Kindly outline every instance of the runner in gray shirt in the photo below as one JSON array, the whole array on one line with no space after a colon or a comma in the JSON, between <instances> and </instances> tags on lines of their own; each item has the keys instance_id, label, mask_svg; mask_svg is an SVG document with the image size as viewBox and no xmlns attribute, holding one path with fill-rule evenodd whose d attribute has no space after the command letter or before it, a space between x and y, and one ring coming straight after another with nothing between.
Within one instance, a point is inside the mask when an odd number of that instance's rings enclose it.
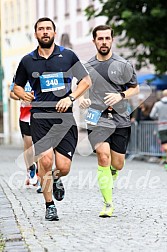
<instances>
[{"instance_id":1,"label":"runner in gray shirt","mask_svg":"<svg viewBox=\"0 0 167 252\"><path fill-rule=\"evenodd\" d=\"M97 50L97 55L90 59L86 65L92 80L92 86L89 93L89 99L81 99L80 107L83 109L88 108L86 119L89 137L90 142L94 151L96 152L98 161L98 182L104 201L104 206L99 216L102 217L111 217L114 209L112 198L113 179L117 179L118 171L122 169L124 165L125 155L130 135L131 130L130 115L128 99L139 93L139 87L137 83L136 76L132 65L125 59L113 53L111 49L113 40L113 31L111 27L107 25L101 25L94 28L93 33L93 41Z\"/></svg>"}]
</instances>

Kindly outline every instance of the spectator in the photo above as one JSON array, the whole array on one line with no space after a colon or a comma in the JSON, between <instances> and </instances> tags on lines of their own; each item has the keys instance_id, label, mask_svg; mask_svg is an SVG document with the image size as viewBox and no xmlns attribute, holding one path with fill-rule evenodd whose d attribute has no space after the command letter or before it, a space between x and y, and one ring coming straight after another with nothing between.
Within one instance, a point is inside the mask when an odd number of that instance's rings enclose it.
<instances>
[{"instance_id":1,"label":"spectator","mask_svg":"<svg viewBox=\"0 0 167 252\"><path fill-rule=\"evenodd\" d=\"M154 104L154 105L151 111L150 116L153 119L157 119L158 121L158 127L159 137L161 141L161 146L165 153L165 160L164 167L167 171L167 112L166 114L167 108L167 89L165 89L162 94L162 98Z\"/></svg>"}]
</instances>

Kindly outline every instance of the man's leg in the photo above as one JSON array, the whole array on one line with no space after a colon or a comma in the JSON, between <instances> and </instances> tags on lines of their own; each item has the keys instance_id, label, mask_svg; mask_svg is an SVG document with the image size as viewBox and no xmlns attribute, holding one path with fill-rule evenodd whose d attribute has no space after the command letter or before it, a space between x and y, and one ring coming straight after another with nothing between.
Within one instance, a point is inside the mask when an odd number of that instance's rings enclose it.
<instances>
[{"instance_id":1,"label":"man's leg","mask_svg":"<svg viewBox=\"0 0 167 252\"><path fill-rule=\"evenodd\" d=\"M20 120L19 122L21 134L22 134L24 145L24 159L27 171L26 181L25 184L27 185L31 184L35 185L37 182L36 169L36 165L32 162L34 162L34 153L32 140L30 126L28 122L25 122Z\"/></svg>"},{"instance_id":2,"label":"man's leg","mask_svg":"<svg viewBox=\"0 0 167 252\"><path fill-rule=\"evenodd\" d=\"M165 156L164 165L165 170L167 170L167 143L163 143L162 146L163 151L165 152Z\"/></svg>"},{"instance_id":3,"label":"man's leg","mask_svg":"<svg viewBox=\"0 0 167 252\"><path fill-rule=\"evenodd\" d=\"M54 179L53 188L53 194L56 200L61 201L64 197L65 192L62 181L61 180L61 176L65 176L69 173L73 155L74 155L75 150L77 143L78 135L78 131L76 126L74 124L68 131L59 144L55 149L55 167L56 165L53 175Z\"/></svg>"},{"instance_id":4,"label":"man's leg","mask_svg":"<svg viewBox=\"0 0 167 252\"><path fill-rule=\"evenodd\" d=\"M99 216L102 217L111 217L114 209L112 200L112 196L113 180L110 168L111 161L110 148L109 144L106 142L104 143L103 143L96 145L96 152L98 160L98 182L100 190L104 200L104 207Z\"/></svg>"},{"instance_id":5,"label":"man's leg","mask_svg":"<svg viewBox=\"0 0 167 252\"><path fill-rule=\"evenodd\" d=\"M116 179L118 175L118 171L122 169L124 167L125 161L125 155L128 144L130 137L131 131L131 127L126 127L128 128L117 128L114 133L110 136L110 140L111 158L111 170L113 177L114 181Z\"/></svg>"},{"instance_id":6,"label":"man's leg","mask_svg":"<svg viewBox=\"0 0 167 252\"><path fill-rule=\"evenodd\" d=\"M61 179L62 176L66 176L69 173L71 164L71 160L65 156L60 153L56 151L55 152L55 163L56 167L53 172L53 180L54 178L53 187L53 195L56 200L60 201L64 198L65 192L65 190L62 182Z\"/></svg>"},{"instance_id":7,"label":"man's leg","mask_svg":"<svg viewBox=\"0 0 167 252\"><path fill-rule=\"evenodd\" d=\"M26 185L33 184L31 185L36 185L37 181L36 169L36 165L34 161L34 153L32 141L32 137L28 135L24 135L23 137L24 145L24 158L27 170L27 172Z\"/></svg>"},{"instance_id":8,"label":"man's leg","mask_svg":"<svg viewBox=\"0 0 167 252\"><path fill-rule=\"evenodd\" d=\"M111 165L110 167L114 182L117 178L118 176L118 171L122 169L124 167L125 161L125 154L118 153L112 150L111 151Z\"/></svg>"},{"instance_id":9,"label":"man's leg","mask_svg":"<svg viewBox=\"0 0 167 252\"><path fill-rule=\"evenodd\" d=\"M57 215L57 210L55 206L54 202L52 198L52 182L53 184L52 175L53 156L53 150L52 148L47 151L41 154L41 155L38 161L38 174L41 180L42 189L46 204L46 212L45 219L48 220L52 221L53 220L59 220L59 219Z\"/></svg>"}]
</instances>

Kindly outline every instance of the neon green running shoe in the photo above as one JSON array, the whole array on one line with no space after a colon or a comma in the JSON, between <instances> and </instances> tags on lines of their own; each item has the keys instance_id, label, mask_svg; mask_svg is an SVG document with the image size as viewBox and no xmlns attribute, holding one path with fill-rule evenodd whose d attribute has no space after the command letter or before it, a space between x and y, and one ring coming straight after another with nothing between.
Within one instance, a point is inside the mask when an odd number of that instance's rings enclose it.
<instances>
[{"instance_id":1,"label":"neon green running shoe","mask_svg":"<svg viewBox=\"0 0 167 252\"><path fill-rule=\"evenodd\" d=\"M104 206L102 210L99 215L99 217L107 218L105 217L111 217L114 210L113 202L112 204L106 203L104 203Z\"/></svg>"}]
</instances>

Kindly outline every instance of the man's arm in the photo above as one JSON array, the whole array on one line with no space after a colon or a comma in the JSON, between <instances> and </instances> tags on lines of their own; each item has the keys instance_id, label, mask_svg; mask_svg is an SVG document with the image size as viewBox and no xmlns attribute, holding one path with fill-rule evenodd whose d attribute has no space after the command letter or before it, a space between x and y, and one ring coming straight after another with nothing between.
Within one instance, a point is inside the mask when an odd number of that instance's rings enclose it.
<instances>
[{"instance_id":1,"label":"man's arm","mask_svg":"<svg viewBox=\"0 0 167 252\"><path fill-rule=\"evenodd\" d=\"M14 90L15 95L21 99L22 100L26 102L32 102L30 101L34 100L34 96L33 92L25 92L24 88L20 86L19 86L15 83L13 90Z\"/></svg>"},{"instance_id":2,"label":"man's arm","mask_svg":"<svg viewBox=\"0 0 167 252\"><path fill-rule=\"evenodd\" d=\"M84 96L81 96L79 99L79 106L81 109L85 109L89 107L91 104L91 100L88 98L84 98Z\"/></svg>"},{"instance_id":3,"label":"man's arm","mask_svg":"<svg viewBox=\"0 0 167 252\"><path fill-rule=\"evenodd\" d=\"M106 96L104 97L105 103L106 105L111 106L112 106L122 100L122 97L120 93L106 93ZM125 99L130 99L131 97L136 95L139 94L140 88L139 90L139 85L137 85L133 87L130 87L125 91L121 93L124 93L125 97Z\"/></svg>"},{"instance_id":4,"label":"man's arm","mask_svg":"<svg viewBox=\"0 0 167 252\"><path fill-rule=\"evenodd\" d=\"M82 79L77 86L76 90L71 93L70 95L74 97L76 99L83 95L86 91L87 90L90 88L91 84L91 80L89 75L88 75ZM56 110L59 112L64 112L70 107L72 103L69 97L68 97L61 99L56 105Z\"/></svg>"},{"instance_id":5,"label":"man's arm","mask_svg":"<svg viewBox=\"0 0 167 252\"><path fill-rule=\"evenodd\" d=\"M157 104L155 103L151 111L149 117L150 115L150 118L154 119L158 119L158 113Z\"/></svg>"},{"instance_id":6,"label":"man's arm","mask_svg":"<svg viewBox=\"0 0 167 252\"><path fill-rule=\"evenodd\" d=\"M129 99L134 96L138 94L139 94L140 90L139 85L137 85L133 87L129 87L126 91L122 92L125 94L125 99Z\"/></svg>"},{"instance_id":7,"label":"man's arm","mask_svg":"<svg viewBox=\"0 0 167 252\"><path fill-rule=\"evenodd\" d=\"M15 94L13 91L10 91L10 98L16 100L20 100L18 96L16 95Z\"/></svg>"}]
</instances>

